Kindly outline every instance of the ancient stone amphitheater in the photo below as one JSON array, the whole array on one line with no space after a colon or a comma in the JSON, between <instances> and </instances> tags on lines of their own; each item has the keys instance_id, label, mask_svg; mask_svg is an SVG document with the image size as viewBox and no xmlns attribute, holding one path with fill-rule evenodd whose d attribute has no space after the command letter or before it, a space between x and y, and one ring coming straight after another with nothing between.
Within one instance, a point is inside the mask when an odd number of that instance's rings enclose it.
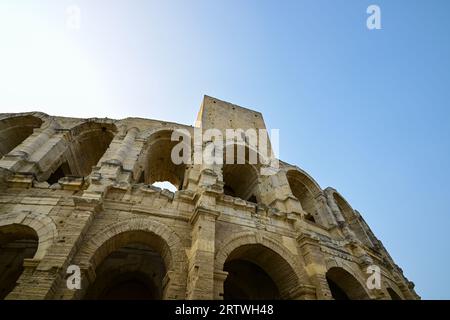
<instances>
[{"instance_id":1,"label":"ancient stone amphitheater","mask_svg":"<svg viewBox=\"0 0 450 320\"><path fill-rule=\"evenodd\" d=\"M0 114L0 299L418 299L413 283L408 281L359 213L333 188L322 189L315 180L299 167L280 161L280 170L274 175L261 175L257 164L224 165L174 164L171 160L171 150L176 142L170 140L172 131L180 128L192 132L195 127L172 123L138 118L118 120L93 118L81 119L51 116L39 112ZM261 113L205 96L197 120L203 130L209 128L266 128ZM68 285L71 275L69 266L79 267L81 286L78 290ZM367 285L371 273L367 269L371 266L379 266L380 285L373 288ZM178 188L175 192L153 186L156 181L168 181Z\"/></svg>"}]
</instances>

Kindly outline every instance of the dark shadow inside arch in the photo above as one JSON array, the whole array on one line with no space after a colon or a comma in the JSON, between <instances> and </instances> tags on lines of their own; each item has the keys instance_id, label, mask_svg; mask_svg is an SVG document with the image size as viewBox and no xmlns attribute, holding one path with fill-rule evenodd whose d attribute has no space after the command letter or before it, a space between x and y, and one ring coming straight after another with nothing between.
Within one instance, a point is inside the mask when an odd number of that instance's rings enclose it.
<instances>
[{"instance_id":1,"label":"dark shadow inside arch","mask_svg":"<svg viewBox=\"0 0 450 320\"><path fill-rule=\"evenodd\" d=\"M257 197L258 191L257 187L258 179L257 174L255 170L251 165L247 164L224 164L223 167L224 194L227 195L240 198L252 202L257 203Z\"/></svg>"},{"instance_id":2,"label":"dark shadow inside arch","mask_svg":"<svg viewBox=\"0 0 450 320\"><path fill-rule=\"evenodd\" d=\"M84 299L93 300L155 300L163 298L163 280L166 274L166 270L164 262L160 254L151 247L147 245L137 243L133 243L122 247L109 254L96 269L96 278L93 284L90 285Z\"/></svg>"},{"instance_id":3,"label":"dark shadow inside arch","mask_svg":"<svg viewBox=\"0 0 450 320\"><path fill-rule=\"evenodd\" d=\"M363 287L356 278L344 269L337 267L332 267L326 274L326 278L332 295L335 300L363 300L370 299Z\"/></svg>"},{"instance_id":4,"label":"dark shadow inside arch","mask_svg":"<svg viewBox=\"0 0 450 320\"><path fill-rule=\"evenodd\" d=\"M51 185L58 182L61 178L68 176L72 174L69 166L67 162L68 161L66 161L57 168L50 176L47 180L47 182Z\"/></svg>"},{"instance_id":5,"label":"dark shadow inside arch","mask_svg":"<svg viewBox=\"0 0 450 320\"><path fill-rule=\"evenodd\" d=\"M224 185L223 189L225 195L239 198L254 203L261 203L258 177L259 179L259 167L261 166L260 159L261 157L259 153L247 146L236 144L228 144L224 146L223 155L223 159L222 172Z\"/></svg>"},{"instance_id":6,"label":"dark shadow inside arch","mask_svg":"<svg viewBox=\"0 0 450 320\"><path fill-rule=\"evenodd\" d=\"M72 178L76 178L85 177L91 174L93 167L96 166L109 147L117 131L116 125L109 123L105 123L92 121L88 121L76 126L70 130L72 139L68 143L67 149L56 158L51 167L39 180L44 180L51 185L57 183L60 179L65 177Z\"/></svg>"},{"instance_id":7,"label":"dark shadow inside arch","mask_svg":"<svg viewBox=\"0 0 450 320\"><path fill-rule=\"evenodd\" d=\"M24 259L33 258L38 248L38 237L35 231L31 228L27 226L15 224L0 227L0 299L4 299L15 287L19 278L24 270L23 265Z\"/></svg>"},{"instance_id":8,"label":"dark shadow inside arch","mask_svg":"<svg viewBox=\"0 0 450 320\"><path fill-rule=\"evenodd\" d=\"M280 294L276 285L269 275L260 267L254 263L241 259L226 262L224 269L228 274L227 278L224 284L224 300L266 300L280 299Z\"/></svg>"},{"instance_id":9,"label":"dark shadow inside arch","mask_svg":"<svg viewBox=\"0 0 450 320\"><path fill-rule=\"evenodd\" d=\"M333 280L328 277L326 278L331 292L332 294L333 299L338 300L350 300L350 299L343 289L338 286Z\"/></svg>"},{"instance_id":10,"label":"dark shadow inside arch","mask_svg":"<svg viewBox=\"0 0 450 320\"><path fill-rule=\"evenodd\" d=\"M88 122L81 125L73 131L77 135L74 135L74 141L70 144L71 155L68 160L68 166L65 170L77 176L87 176L92 172L92 167L96 165L108 148L117 130L116 125L107 123Z\"/></svg>"},{"instance_id":11,"label":"dark shadow inside arch","mask_svg":"<svg viewBox=\"0 0 450 320\"><path fill-rule=\"evenodd\" d=\"M106 285L102 292L99 293L96 298L99 300L150 300L161 299L160 290L149 276L150 275L140 272L134 272L130 271L130 272L123 273L112 279L110 283Z\"/></svg>"},{"instance_id":12,"label":"dark shadow inside arch","mask_svg":"<svg viewBox=\"0 0 450 320\"><path fill-rule=\"evenodd\" d=\"M232 251L225 262L223 270L229 273L224 283L224 299L248 300L261 299L289 299L292 291L298 285L295 272L286 260L273 250L260 244L247 244L239 247Z\"/></svg>"},{"instance_id":13,"label":"dark shadow inside arch","mask_svg":"<svg viewBox=\"0 0 450 320\"><path fill-rule=\"evenodd\" d=\"M392 301L393 300L402 300L402 298L391 288L387 288L387 291Z\"/></svg>"}]
</instances>

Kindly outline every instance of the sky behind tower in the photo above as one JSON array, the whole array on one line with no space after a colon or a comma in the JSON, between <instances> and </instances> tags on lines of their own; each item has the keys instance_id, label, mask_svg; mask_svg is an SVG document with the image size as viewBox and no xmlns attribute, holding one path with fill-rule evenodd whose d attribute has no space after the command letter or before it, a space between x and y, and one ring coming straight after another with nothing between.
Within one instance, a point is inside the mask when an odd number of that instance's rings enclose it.
<instances>
[{"instance_id":1,"label":"sky behind tower","mask_svg":"<svg viewBox=\"0 0 450 320\"><path fill-rule=\"evenodd\" d=\"M133 116L193 124L204 94L260 111L269 127L280 129L280 158L309 172L323 188L333 186L360 212L409 279L415 282L417 293L426 299L450 299L450 278L447 273L450 256L448 233L450 221L448 203L450 196L450 110L450 38L449 1L349 0L268 1L262 0L192 1L42 0L4 1L0 2L0 112L20 112L37 110L58 116L123 118ZM367 6L377 4L381 10L382 30L369 30L366 25ZM79 19L72 20L79 9Z\"/></svg>"}]
</instances>

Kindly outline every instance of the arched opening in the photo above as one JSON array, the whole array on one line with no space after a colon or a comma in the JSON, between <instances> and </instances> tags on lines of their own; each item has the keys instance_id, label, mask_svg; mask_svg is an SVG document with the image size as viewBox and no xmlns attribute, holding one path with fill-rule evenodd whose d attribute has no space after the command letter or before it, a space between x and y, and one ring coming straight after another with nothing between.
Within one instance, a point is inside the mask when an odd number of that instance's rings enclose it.
<instances>
[{"instance_id":1,"label":"arched opening","mask_svg":"<svg viewBox=\"0 0 450 320\"><path fill-rule=\"evenodd\" d=\"M316 221L314 217L310 214L306 214L305 216L305 220L309 221L313 223L316 223Z\"/></svg>"},{"instance_id":2,"label":"arched opening","mask_svg":"<svg viewBox=\"0 0 450 320\"><path fill-rule=\"evenodd\" d=\"M352 220L353 220L354 216L353 210L350 206L339 194L335 193L333 193L333 197L339 209L344 217L348 222Z\"/></svg>"},{"instance_id":3,"label":"arched opening","mask_svg":"<svg viewBox=\"0 0 450 320\"><path fill-rule=\"evenodd\" d=\"M114 279L113 279L109 285L103 289L97 297L98 300L152 300L161 299L160 288L156 287L152 279L147 276L149 275L139 272L128 272L119 275Z\"/></svg>"},{"instance_id":4,"label":"arched opening","mask_svg":"<svg viewBox=\"0 0 450 320\"><path fill-rule=\"evenodd\" d=\"M346 200L344 200L338 193L333 193L333 197L338 207L348 224L351 229L355 234L359 240L363 242L366 246L373 247L373 245L369 237L365 231L363 226L361 222L355 214L353 210Z\"/></svg>"},{"instance_id":5,"label":"arched opening","mask_svg":"<svg viewBox=\"0 0 450 320\"><path fill-rule=\"evenodd\" d=\"M140 244L130 244L114 251L105 258L96 270L97 277L94 283L90 286L85 299L108 300L153 300L162 298L162 286L163 278L166 273L164 263L158 252L148 246Z\"/></svg>"},{"instance_id":6,"label":"arched opening","mask_svg":"<svg viewBox=\"0 0 450 320\"><path fill-rule=\"evenodd\" d=\"M4 299L14 288L18 280L24 269L23 266L24 259L33 258L37 250L39 240L35 231L28 226L16 224L13 224L0 227L0 299Z\"/></svg>"},{"instance_id":7,"label":"arched opening","mask_svg":"<svg viewBox=\"0 0 450 320\"><path fill-rule=\"evenodd\" d=\"M295 273L288 263L279 254L268 248L259 244L251 244L241 246L232 251L224 263L224 271L229 272L224 284L224 299L235 299L240 300L251 299L289 299L292 288L296 286Z\"/></svg>"},{"instance_id":8,"label":"arched opening","mask_svg":"<svg viewBox=\"0 0 450 320\"><path fill-rule=\"evenodd\" d=\"M252 202L257 203L259 194L258 183L258 177L257 172L255 167L249 164L223 164L223 171L224 194L227 195L240 198Z\"/></svg>"},{"instance_id":9,"label":"arched opening","mask_svg":"<svg viewBox=\"0 0 450 320\"><path fill-rule=\"evenodd\" d=\"M116 126L111 123L105 123L92 121L88 121L76 126L70 130L71 136L68 146L56 159L52 164L51 167L41 179L46 181L51 185L58 182L61 178L68 177L85 177L91 174L93 168L100 160L107 150L117 130Z\"/></svg>"},{"instance_id":10,"label":"arched opening","mask_svg":"<svg viewBox=\"0 0 450 320\"><path fill-rule=\"evenodd\" d=\"M11 151L21 143L33 133L34 129L40 128L42 124L42 120L34 116L29 115L27 116L16 116L4 119L0 121L0 158L7 154Z\"/></svg>"},{"instance_id":11,"label":"arched opening","mask_svg":"<svg viewBox=\"0 0 450 320\"><path fill-rule=\"evenodd\" d=\"M58 182L63 177L71 175L71 171L69 166L67 162L64 162L53 172L52 173L47 180L47 182L51 185Z\"/></svg>"},{"instance_id":12,"label":"arched opening","mask_svg":"<svg viewBox=\"0 0 450 320\"><path fill-rule=\"evenodd\" d=\"M139 180L147 184L153 184L156 182L163 182L172 184L177 190L181 190L183 186L185 171L186 169L185 164L175 164L172 160L171 156L172 150L179 142L177 141L171 141L172 130L165 130L163 131L157 132L150 136L148 140L147 139L146 150L142 163L142 172Z\"/></svg>"},{"instance_id":13,"label":"arched opening","mask_svg":"<svg viewBox=\"0 0 450 320\"><path fill-rule=\"evenodd\" d=\"M314 197L314 192L319 191L312 181L306 176L302 173L294 170L289 170L286 175L288 180L289 185L293 195L298 199L302 207L305 212L305 220L315 223L317 222L316 215L317 217L317 210L316 201Z\"/></svg>"},{"instance_id":14,"label":"arched opening","mask_svg":"<svg viewBox=\"0 0 450 320\"><path fill-rule=\"evenodd\" d=\"M223 155L222 176L224 184L223 189L225 195L237 197L250 202L257 203L261 201L260 197L259 180L259 172L258 168L260 167L258 160L261 156L257 152L257 151L245 145L237 144L227 144L223 149Z\"/></svg>"},{"instance_id":15,"label":"arched opening","mask_svg":"<svg viewBox=\"0 0 450 320\"><path fill-rule=\"evenodd\" d=\"M95 271L96 277L94 282L89 287L85 295L85 299L96 300L145 300L162 299L164 296L164 281L167 271L166 265L170 259L169 249L167 245L161 238L150 232L138 231L128 231L115 236L101 246L93 262L96 266Z\"/></svg>"},{"instance_id":16,"label":"arched opening","mask_svg":"<svg viewBox=\"0 0 450 320\"><path fill-rule=\"evenodd\" d=\"M393 300L402 300L402 298L391 288L387 288L387 291L392 301Z\"/></svg>"},{"instance_id":17,"label":"arched opening","mask_svg":"<svg viewBox=\"0 0 450 320\"><path fill-rule=\"evenodd\" d=\"M343 269L337 267L333 267L326 272L326 277L332 296L336 300L359 300L370 299L363 287L358 280L353 277L350 273Z\"/></svg>"},{"instance_id":18,"label":"arched opening","mask_svg":"<svg viewBox=\"0 0 450 320\"><path fill-rule=\"evenodd\" d=\"M90 122L86 122L70 130L72 131L73 140L70 146L70 156L67 157L68 167L66 171L78 176L88 176L91 172L93 166L97 165L97 164L108 148L117 130L116 126L110 123ZM66 161L62 161L63 164Z\"/></svg>"},{"instance_id":19,"label":"arched opening","mask_svg":"<svg viewBox=\"0 0 450 320\"><path fill-rule=\"evenodd\" d=\"M228 272L227 278L224 284L224 300L249 300L272 299L280 299L280 293L275 283L263 269L254 263L242 259L240 260L236 260L230 261L225 264L224 270Z\"/></svg>"}]
</instances>

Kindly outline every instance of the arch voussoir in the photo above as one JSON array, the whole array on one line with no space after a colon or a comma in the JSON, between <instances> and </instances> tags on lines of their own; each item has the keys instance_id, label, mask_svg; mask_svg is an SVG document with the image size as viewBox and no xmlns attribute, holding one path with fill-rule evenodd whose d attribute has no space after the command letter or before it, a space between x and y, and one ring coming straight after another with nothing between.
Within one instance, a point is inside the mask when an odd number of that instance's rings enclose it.
<instances>
[{"instance_id":1,"label":"arch voussoir","mask_svg":"<svg viewBox=\"0 0 450 320\"><path fill-rule=\"evenodd\" d=\"M108 225L90 238L80 252L77 261L82 265L90 266L94 271L108 254L117 250L123 246L137 241L147 245L146 240L157 241L156 245L155 250L159 251L166 265L167 273L172 275L172 278L182 279L182 282L177 284L177 286L185 287L186 278L187 258L180 237L169 227L160 222L144 218L135 218L130 220L120 222L116 222ZM156 243L149 243L150 247ZM152 237L147 239L146 235Z\"/></svg>"},{"instance_id":2,"label":"arch voussoir","mask_svg":"<svg viewBox=\"0 0 450 320\"><path fill-rule=\"evenodd\" d=\"M239 249L248 246L261 246L263 250L267 250L268 256L257 256L258 264L264 269L270 269L269 273L275 276L279 287L281 296L285 298L291 298L291 292L305 284L309 284L309 280L305 274L303 274L299 259L285 247L277 242L276 239L271 239L268 235L258 236L253 232L243 232L229 237L225 240L216 254L215 259L215 269L218 273L222 272L228 259ZM248 259L244 255L242 259ZM220 292L220 289L215 290Z\"/></svg>"},{"instance_id":3,"label":"arch voussoir","mask_svg":"<svg viewBox=\"0 0 450 320\"><path fill-rule=\"evenodd\" d=\"M38 213L20 211L22 212L15 212L4 215L0 215L0 227L3 226L18 224L27 226L34 230L38 236L39 242L38 248L33 258L33 259L37 260L41 260L45 255L50 247L58 236L57 228L55 224L51 218L45 215Z\"/></svg>"}]
</instances>

